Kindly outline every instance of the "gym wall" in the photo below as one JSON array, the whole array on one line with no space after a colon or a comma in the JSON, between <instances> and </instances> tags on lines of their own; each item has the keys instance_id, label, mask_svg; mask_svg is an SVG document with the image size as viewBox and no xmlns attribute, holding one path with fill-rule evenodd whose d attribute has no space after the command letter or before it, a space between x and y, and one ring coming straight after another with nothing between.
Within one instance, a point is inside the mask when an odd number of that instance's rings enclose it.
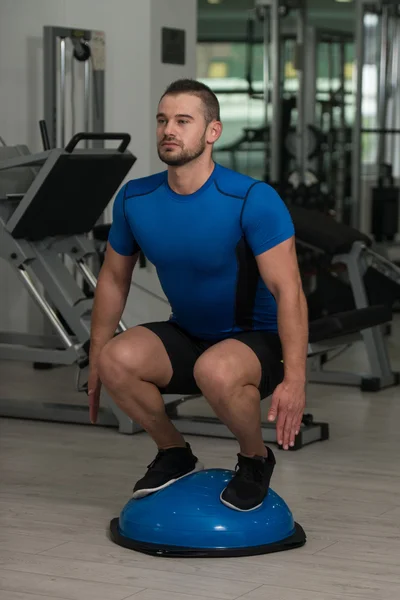
<instances>
[{"instance_id":1,"label":"gym wall","mask_svg":"<svg viewBox=\"0 0 400 600\"><path fill-rule=\"evenodd\" d=\"M43 25L84 28L104 31L106 47L105 100L105 128L109 131L128 131L132 137L130 149L138 158L128 178L145 176L164 168L157 156L155 140L155 117L158 100L167 85L177 77L196 76L197 1L195 0L98 0L0 0L0 134L8 145L27 144L31 152L42 151L38 122L43 118ZM0 330L41 333L44 327L41 315L7 266L0 263ZM128 302L126 319L132 323L148 318L162 318L169 313L169 307L156 297L164 298L152 265L148 265L136 273L134 279L144 290L150 290L156 296L150 296L140 289L134 290L134 300ZM162 26L186 30L186 65L163 64L161 60L161 30ZM107 216L111 217L111 201Z\"/></svg>"}]
</instances>

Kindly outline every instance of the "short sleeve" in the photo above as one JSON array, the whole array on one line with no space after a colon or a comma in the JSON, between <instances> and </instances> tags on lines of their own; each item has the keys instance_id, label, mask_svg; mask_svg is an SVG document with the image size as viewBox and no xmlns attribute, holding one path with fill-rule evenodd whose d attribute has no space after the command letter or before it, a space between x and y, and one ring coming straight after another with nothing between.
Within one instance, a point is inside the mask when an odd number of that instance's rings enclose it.
<instances>
[{"instance_id":1,"label":"short sleeve","mask_svg":"<svg viewBox=\"0 0 400 600\"><path fill-rule=\"evenodd\" d=\"M119 191L115 199L113 207L113 221L110 230L108 240L112 248L118 253L125 256L130 256L138 252L139 247L135 240L133 233L126 218L124 203L124 197L126 186L124 185Z\"/></svg>"},{"instance_id":2,"label":"short sleeve","mask_svg":"<svg viewBox=\"0 0 400 600\"><path fill-rule=\"evenodd\" d=\"M260 181L251 188L245 201L242 214L242 226L246 239L254 254L256 256L270 249L293 236L295 231L291 216L285 204L276 191L270 186Z\"/></svg>"}]
</instances>

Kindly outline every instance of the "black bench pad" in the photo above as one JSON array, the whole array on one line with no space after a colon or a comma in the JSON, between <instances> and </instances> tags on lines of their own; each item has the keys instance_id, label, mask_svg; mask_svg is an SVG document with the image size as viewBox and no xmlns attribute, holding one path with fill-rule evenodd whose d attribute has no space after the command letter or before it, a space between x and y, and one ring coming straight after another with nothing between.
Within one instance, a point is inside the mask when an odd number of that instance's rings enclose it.
<instances>
[{"instance_id":1,"label":"black bench pad","mask_svg":"<svg viewBox=\"0 0 400 600\"><path fill-rule=\"evenodd\" d=\"M349 335L369 328L390 322L392 319L392 311L387 305L379 305L365 308L348 311L332 315L312 321L309 326L309 343L315 343L341 336Z\"/></svg>"},{"instance_id":2,"label":"black bench pad","mask_svg":"<svg viewBox=\"0 0 400 600\"><path fill-rule=\"evenodd\" d=\"M93 236L95 240L100 241L106 242L108 241L109 233L111 228L111 224L98 224L100 225L95 225L93 229Z\"/></svg>"},{"instance_id":3,"label":"black bench pad","mask_svg":"<svg viewBox=\"0 0 400 600\"><path fill-rule=\"evenodd\" d=\"M372 245L372 240L368 236L349 226L336 221L331 217L316 210L312 210L297 206L289 206L288 208L291 214L295 229L295 234L297 239L313 246L331 255L340 254L347 254L351 249L354 242L359 241L364 243L368 246Z\"/></svg>"}]
</instances>

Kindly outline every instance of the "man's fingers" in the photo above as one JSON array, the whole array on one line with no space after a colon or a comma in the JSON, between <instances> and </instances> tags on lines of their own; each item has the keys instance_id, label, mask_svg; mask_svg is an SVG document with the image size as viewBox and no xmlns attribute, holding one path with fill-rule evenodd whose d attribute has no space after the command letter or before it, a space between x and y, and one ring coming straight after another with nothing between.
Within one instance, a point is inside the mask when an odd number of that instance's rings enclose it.
<instances>
[{"instance_id":1,"label":"man's fingers","mask_svg":"<svg viewBox=\"0 0 400 600\"><path fill-rule=\"evenodd\" d=\"M101 386L101 382L96 372L92 371L89 375L88 382L88 392L89 414L90 422L93 424L97 423L100 402Z\"/></svg>"},{"instance_id":2,"label":"man's fingers","mask_svg":"<svg viewBox=\"0 0 400 600\"><path fill-rule=\"evenodd\" d=\"M90 409L90 421L92 424L96 424L98 416L98 406L91 406Z\"/></svg>"},{"instance_id":3,"label":"man's fingers","mask_svg":"<svg viewBox=\"0 0 400 600\"><path fill-rule=\"evenodd\" d=\"M292 422L292 424L290 436L290 447L294 447L297 433L296 434L297 428L297 418L294 418Z\"/></svg>"},{"instance_id":4,"label":"man's fingers","mask_svg":"<svg viewBox=\"0 0 400 600\"><path fill-rule=\"evenodd\" d=\"M97 392L92 392L90 393L89 394L89 414L91 423L94 424L97 422L99 406L99 395L95 393Z\"/></svg>"},{"instance_id":5,"label":"man's fingers","mask_svg":"<svg viewBox=\"0 0 400 600\"><path fill-rule=\"evenodd\" d=\"M279 397L276 393L272 396L271 405L268 414L268 421L273 422L276 418L278 413L279 403Z\"/></svg>"},{"instance_id":6,"label":"man's fingers","mask_svg":"<svg viewBox=\"0 0 400 600\"><path fill-rule=\"evenodd\" d=\"M302 415L303 413L302 412L294 415L292 422L291 430L290 435L290 446L292 447L295 445L296 437L299 434L301 426L302 419Z\"/></svg>"},{"instance_id":7,"label":"man's fingers","mask_svg":"<svg viewBox=\"0 0 400 600\"><path fill-rule=\"evenodd\" d=\"M296 435L298 435L300 432L302 423L303 415L303 411L301 411L301 412L298 416L296 422L296 428L295 426L296 431Z\"/></svg>"},{"instance_id":8,"label":"man's fingers","mask_svg":"<svg viewBox=\"0 0 400 600\"><path fill-rule=\"evenodd\" d=\"M292 414L289 410L286 415L286 418L284 428L283 442L283 446L285 450L288 450L291 439L292 426L293 422L293 416Z\"/></svg>"},{"instance_id":9,"label":"man's fingers","mask_svg":"<svg viewBox=\"0 0 400 600\"><path fill-rule=\"evenodd\" d=\"M278 416L276 428L277 434L277 440L279 445L283 445L284 441L284 430L287 412L281 409Z\"/></svg>"}]
</instances>

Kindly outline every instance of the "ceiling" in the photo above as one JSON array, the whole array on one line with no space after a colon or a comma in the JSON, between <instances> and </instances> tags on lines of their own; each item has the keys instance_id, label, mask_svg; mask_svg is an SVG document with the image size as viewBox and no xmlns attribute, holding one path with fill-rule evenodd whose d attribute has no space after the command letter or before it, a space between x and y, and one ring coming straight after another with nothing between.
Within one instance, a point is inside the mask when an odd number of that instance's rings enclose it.
<instances>
[{"instance_id":1,"label":"ceiling","mask_svg":"<svg viewBox=\"0 0 400 600\"><path fill-rule=\"evenodd\" d=\"M246 26L248 15L255 5L255 0L222 0L217 4L211 4L206 0L198 0L198 34L199 40L224 39L244 39L246 35ZM306 0L308 19L309 24L316 27L338 30L352 31L354 27L354 2L338 2L334 0ZM283 20L284 25L291 27L295 24L294 16L297 11L292 11L289 17Z\"/></svg>"}]
</instances>

